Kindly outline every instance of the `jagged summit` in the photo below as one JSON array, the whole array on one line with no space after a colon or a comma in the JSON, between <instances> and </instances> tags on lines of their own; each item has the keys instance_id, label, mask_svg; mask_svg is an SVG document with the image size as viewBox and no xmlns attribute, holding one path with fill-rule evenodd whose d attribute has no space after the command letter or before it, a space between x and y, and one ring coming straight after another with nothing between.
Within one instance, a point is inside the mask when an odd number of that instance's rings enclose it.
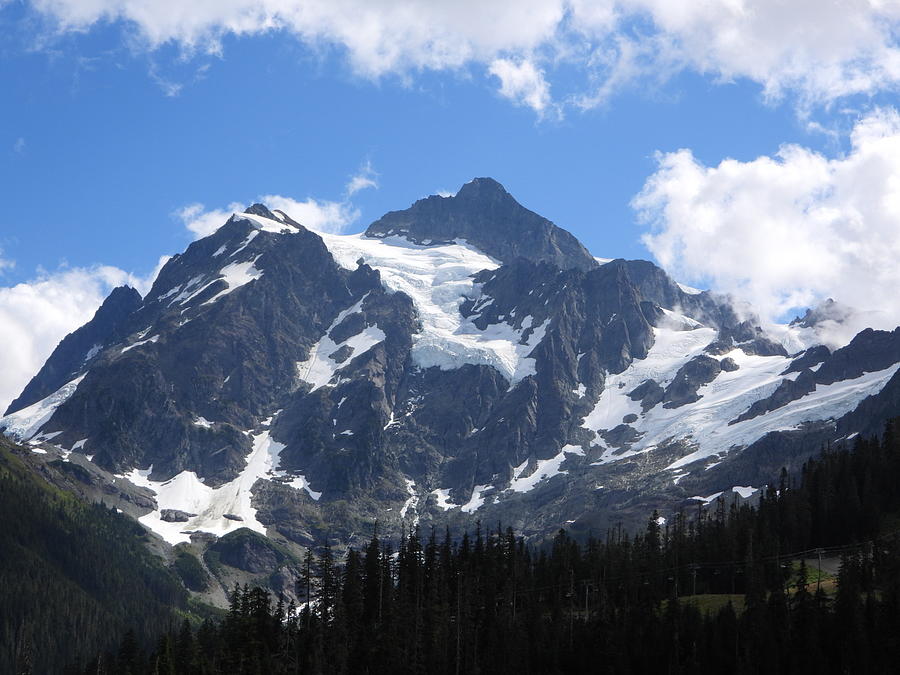
<instances>
[{"instance_id":1,"label":"jagged summit","mask_svg":"<svg viewBox=\"0 0 900 675\"><path fill-rule=\"evenodd\" d=\"M433 196L417 201L407 210L390 212L370 225L366 232L367 236L383 238L393 235L402 236L418 244L428 245L464 240L498 260L508 262L520 257L537 262L546 262L562 269L591 269L597 266L597 262L575 237L565 230L519 204L500 183L491 178L476 178L461 187L454 197Z\"/></svg>"},{"instance_id":2,"label":"jagged summit","mask_svg":"<svg viewBox=\"0 0 900 675\"><path fill-rule=\"evenodd\" d=\"M260 203L254 203L244 211L244 213L261 216L273 220L279 220L281 219L266 206Z\"/></svg>"}]
</instances>

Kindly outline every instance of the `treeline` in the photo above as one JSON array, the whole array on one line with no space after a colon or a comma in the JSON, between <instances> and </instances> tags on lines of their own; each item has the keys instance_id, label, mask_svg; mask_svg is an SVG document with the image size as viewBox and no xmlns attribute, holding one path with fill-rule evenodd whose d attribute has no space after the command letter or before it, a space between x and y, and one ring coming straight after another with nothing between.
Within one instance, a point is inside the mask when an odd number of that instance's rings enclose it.
<instances>
[{"instance_id":1,"label":"treeline","mask_svg":"<svg viewBox=\"0 0 900 675\"><path fill-rule=\"evenodd\" d=\"M149 651L141 650L138 637L131 633L118 650L90 663L83 672L128 674L397 673L448 675L463 673L766 673L894 673L900 660L900 541L884 532L900 509L900 448L892 426L880 441L857 441L853 452L829 450L806 465L796 481L783 474L778 485L767 488L756 507L723 500L696 513L681 513L664 525L655 513L642 533L630 535L619 528L580 544L561 531L550 546L535 551L509 529L476 529L455 542L448 532L405 535L396 550L375 535L363 551L349 550L339 564L329 546L307 557L298 591L308 601L298 608L257 588L235 588L227 617L218 624L207 622L195 629L188 623L162 634ZM821 583L816 564L807 568L802 558L818 559L814 548L845 545L836 585Z\"/></svg>"},{"instance_id":2,"label":"treeline","mask_svg":"<svg viewBox=\"0 0 900 675\"><path fill-rule=\"evenodd\" d=\"M185 606L187 595L176 576L167 570L145 547L146 534L140 524L100 504L89 505L49 485L21 463L5 440L0 439L0 512L3 522L0 532L0 673L61 673L69 662L84 662L103 650L116 647L125 629L139 617L140 624L153 633L164 632L173 621L173 609Z\"/></svg>"}]
</instances>

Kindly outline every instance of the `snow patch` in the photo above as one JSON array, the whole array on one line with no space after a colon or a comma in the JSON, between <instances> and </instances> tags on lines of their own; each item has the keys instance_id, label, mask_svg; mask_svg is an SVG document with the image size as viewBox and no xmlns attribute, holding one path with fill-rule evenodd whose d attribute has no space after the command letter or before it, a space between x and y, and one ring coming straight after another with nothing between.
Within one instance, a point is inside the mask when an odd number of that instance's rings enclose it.
<instances>
[{"instance_id":1,"label":"snow patch","mask_svg":"<svg viewBox=\"0 0 900 675\"><path fill-rule=\"evenodd\" d=\"M123 348L120 352L121 355L135 348L145 344L152 343L156 343L159 339L159 335L155 335L151 337L143 340L140 340L136 342Z\"/></svg>"},{"instance_id":2,"label":"snow patch","mask_svg":"<svg viewBox=\"0 0 900 675\"><path fill-rule=\"evenodd\" d=\"M564 475L569 472L559 469L566 458L567 453L584 457L584 452L580 447L573 445L565 445L557 455L549 459L537 460L535 470L527 476L521 476L527 465L527 461L515 469L513 478L508 489L522 493L528 492L538 485L541 481L557 475Z\"/></svg>"},{"instance_id":3,"label":"snow patch","mask_svg":"<svg viewBox=\"0 0 900 675\"><path fill-rule=\"evenodd\" d=\"M720 497L724 493L721 491L711 495L707 497L698 496L694 496L688 499L699 501L705 503L703 504L708 504L714 501Z\"/></svg>"},{"instance_id":4,"label":"snow patch","mask_svg":"<svg viewBox=\"0 0 900 675\"><path fill-rule=\"evenodd\" d=\"M299 379L312 385L312 391L330 383L340 369L347 365L352 358L364 353L385 339L385 333L376 326L368 326L361 332L339 343L334 342L329 336L333 329L342 323L346 317L359 312L366 296L349 308L342 311L335 319L322 338L312 346L307 361L297 362L296 366ZM351 358L341 363L336 362L330 355L345 345L352 348Z\"/></svg>"},{"instance_id":5,"label":"snow patch","mask_svg":"<svg viewBox=\"0 0 900 675\"><path fill-rule=\"evenodd\" d=\"M461 506L461 510L466 513L472 513L478 510L485 502L484 494L494 488L490 485L476 485L473 490L470 500L465 504Z\"/></svg>"},{"instance_id":6,"label":"snow patch","mask_svg":"<svg viewBox=\"0 0 900 675\"><path fill-rule=\"evenodd\" d=\"M255 262L259 259L259 256L250 261L229 264L220 270L220 278L226 282L227 287L202 304L207 305L215 302L226 295L258 278L262 276L263 272L255 267Z\"/></svg>"},{"instance_id":7,"label":"snow patch","mask_svg":"<svg viewBox=\"0 0 900 675\"><path fill-rule=\"evenodd\" d=\"M85 375L81 376L65 384L56 391L40 401L0 419L0 428L5 428L5 434L19 441L24 441L30 439L38 433L43 425L47 423L57 408L74 394Z\"/></svg>"},{"instance_id":8,"label":"snow patch","mask_svg":"<svg viewBox=\"0 0 900 675\"><path fill-rule=\"evenodd\" d=\"M702 293L703 291L699 289L677 282L676 283L679 288L685 293L691 295L697 295Z\"/></svg>"},{"instance_id":9,"label":"snow patch","mask_svg":"<svg viewBox=\"0 0 900 675\"><path fill-rule=\"evenodd\" d=\"M251 225L259 230L279 234L286 230L292 233L296 233L300 231L295 226L254 214L248 213L240 213L233 216L236 220L243 220L248 221Z\"/></svg>"},{"instance_id":10,"label":"snow patch","mask_svg":"<svg viewBox=\"0 0 900 675\"><path fill-rule=\"evenodd\" d=\"M450 489L437 489L430 492L436 497L436 505L440 508L445 511L449 510L457 506L450 501L449 498Z\"/></svg>"},{"instance_id":11,"label":"snow patch","mask_svg":"<svg viewBox=\"0 0 900 675\"><path fill-rule=\"evenodd\" d=\"M410 496L405 502L400 511L400 515L401 519L406 518L407 512L411 507L416 513L419 501L419 498L415 490L415 482L410 479L405 479L407 492ZM419 518L417 512L414 519L415 524L418 524Z\"/></svg>"},{"instance_id":12,"label":"snow patch","mask_svg":"<svg viewBox=\"0 0 900 675\"><path fill-rule=\"evenodd\" d=\"M266 528L256 517L257 511L252 505L252 489L257 481L276 478L289 479L278 481L299 490L305 490L312 499L318 500L322 494L312 490L303 475L294 476L277 469L281 452L286 446L271 439L268 430L253 435L253 449L246 459L246 466L235 479L216 488L209 487L192 471L183 471L167 481L158 482L148 479L153 466L146 470L135 469L123 476L136 485L147 488L155 493L158 509L139 518L140 522L171 544L190 542L190 531L204 531L220 536L243 526L265 535ZM161 517L162 509L174 509L193 514L187 522L165 522ZM226 519L226 515L239 517L243 520Z\"/></svg>"},{"instance_id":13,"label":"snow patch","mask_svg":"<svg viewBox=\"0 0 900 675\"><path fill-rule=\"evenodd\" d=\"M94 344L88 351L83 359L83 364L91 360L101 351L102 347L100 344Z\"/></svg>"}]
</instances>

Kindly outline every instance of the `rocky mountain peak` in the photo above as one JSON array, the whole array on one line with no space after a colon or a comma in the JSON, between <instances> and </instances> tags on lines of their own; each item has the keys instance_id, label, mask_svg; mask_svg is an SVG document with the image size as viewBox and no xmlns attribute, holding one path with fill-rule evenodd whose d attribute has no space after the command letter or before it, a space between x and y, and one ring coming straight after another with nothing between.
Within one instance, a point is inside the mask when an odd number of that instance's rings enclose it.
<instances>
[{"instance_id":1,"label":"rocky mountain peak","mask_svg":"<svg viewBox=\"0 0 900 675\"><path fill-rule=\"evenodd\" d=\"M491 200L498 200L507 199L515 202L514 198L508 192L501 183L490 177L477 177L462 186L455 196L455 199L476 201L480 203Z\"/></svg>"},{"instance_id":2,"label":"rocky mountain peak","mask_svg":"<svg viewBox=\"0 0 900 675\"><path fill-rule=\"evenodd\" d=\"M465 184L454 197L433 196L419 200L406 210L390 212L369 226L365 235L372 237L402 236L417 244L432 245L464 240L499 261L510 262L518 257L537 262L547 262L561 269L593 269L597 264L593 257L570 233L518 203L499 182L491 178L477 178Z\"/></svg>"},{"instance_id":3,"label":"rocky mountain peak","mask_svg":"<svg viewBox=\"0 0 900 675\"><path fill-rule=\"evenodd\" d=\"M278 221L283 219L274 213L266 206L260 203L254 203L244 211L244 213L263 217L271 220Z\"/></svg>"}]
</instances>

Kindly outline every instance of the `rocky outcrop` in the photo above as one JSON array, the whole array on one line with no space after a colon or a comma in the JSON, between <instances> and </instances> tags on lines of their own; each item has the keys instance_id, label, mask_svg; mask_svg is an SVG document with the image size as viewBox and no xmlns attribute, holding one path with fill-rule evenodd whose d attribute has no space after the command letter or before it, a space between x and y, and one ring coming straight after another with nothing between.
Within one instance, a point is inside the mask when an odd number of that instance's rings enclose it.
<instances>
[{"instance_id":1,"label":"rocky outcrop","mask_svg":"<svg viewBox=\"0 0 900 675\"><path fill-rule=\"evenodd\" d=\"M664 400L665 394L665 390L655 380L649 379L627 394L632 400L641 402L642 411L645 413Z\"/></svg>"},{"instance_id":2,"label":"rocky outcrop","mask_svg":"<svg viewBox=\"0 0 900 675\"><path fill-rule=\"evenodd\" d=\"M665 390L663 397L663 408L676 408L699 400L703 396L697 392L700 387L713 381L722 370L720 363L717 359L704 355L699 355L689 361L679 369L673 380Z\"/></svg>"},{"instance_id":3,"label":"rocky outcrop","mask_svg":"<svg viewBox=\"0 0 900 675\"><path fill-rule=\"evenodd\" d=\"M799 372L808 368L811 368L825 361L831 354L831 350L827 347L823 345L819 345L810 348L804 351L793 360L790 365L781 375L785 375L794 372Z\"/></svg>"}]
</instances>

